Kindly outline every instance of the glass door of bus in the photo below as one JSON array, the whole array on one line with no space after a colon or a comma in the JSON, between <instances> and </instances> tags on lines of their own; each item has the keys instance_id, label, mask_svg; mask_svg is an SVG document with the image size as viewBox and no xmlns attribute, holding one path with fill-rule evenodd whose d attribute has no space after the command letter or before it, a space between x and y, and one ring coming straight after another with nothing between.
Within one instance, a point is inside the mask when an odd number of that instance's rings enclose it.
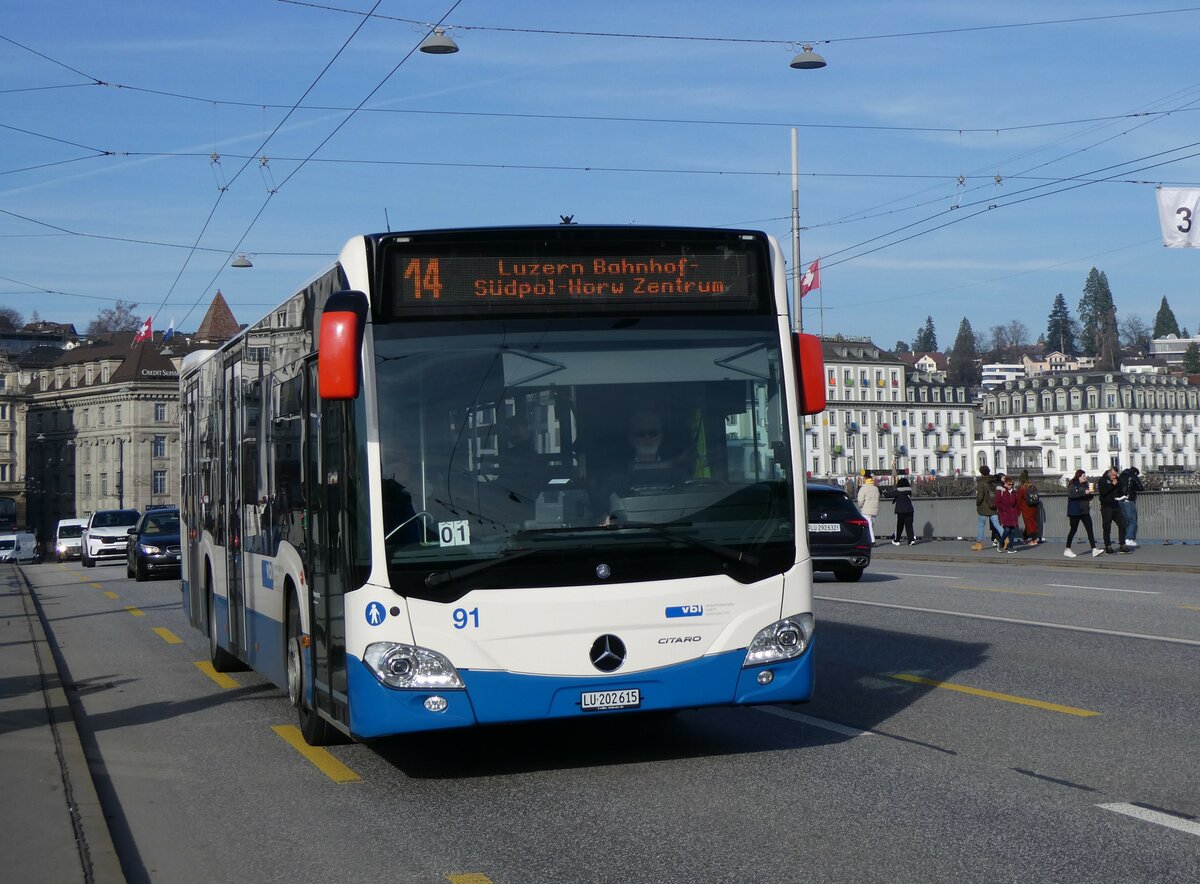
<instances>
[{"instance_id":1,"label":"glass door of bus","mask_svg":"<svg viewBox=\"0 0 1200 884\"><path fill-rule=\"evenodd\" d=\"M235 356L225 367L224 377L226 404L225 449L227 469L224 476L225 489L223 510L226 562L226 583L228 594L230 649L241 658L246 659L245 597L242 569L241 481L240 444L242 433L242 410L241 393L242 362Z\"/></svg>"},{"instance_id":2,"label":"glass door of bus","mask_svg":"<svg viewBox=\"0 0 1200 884\"><path fill-rule=\"evenodd\" d=\"M310 612L312 665L314 674L314 705L341 721L348 722L345 658L345 578L347 557L344 534L346 477L344 473L344 450L345 440L344 402L322 402L318 396L316 360L307 365L305 441L305 494L307 505L306 565L312 605Z\"/></svg>"}]
</instances>

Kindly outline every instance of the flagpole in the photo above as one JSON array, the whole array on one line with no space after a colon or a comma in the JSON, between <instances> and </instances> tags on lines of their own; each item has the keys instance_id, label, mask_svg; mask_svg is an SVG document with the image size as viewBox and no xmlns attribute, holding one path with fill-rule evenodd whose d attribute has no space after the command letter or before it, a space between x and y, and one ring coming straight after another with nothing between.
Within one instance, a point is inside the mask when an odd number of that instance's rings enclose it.
<instances>
[{"instance_id":1,"label":"flagpole","mask_svg":"<svg viewBox=\"0 0 1200 884\"><path fill-rule=\"evenodd\" d=\"M791 131L792 198L792 289L794 309L793 323L795 332L803 333L802 296L800 291L801 273L798 186L798 139L797 128L793 127Z\"/></svg>"}]
</instances>

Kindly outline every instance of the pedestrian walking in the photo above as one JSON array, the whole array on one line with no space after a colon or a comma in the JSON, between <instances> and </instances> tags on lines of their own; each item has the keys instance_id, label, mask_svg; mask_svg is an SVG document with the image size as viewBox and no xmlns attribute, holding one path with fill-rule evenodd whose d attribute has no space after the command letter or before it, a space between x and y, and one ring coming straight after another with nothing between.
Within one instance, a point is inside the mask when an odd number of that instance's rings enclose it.
<instances>
[{"instance_id":1,"label":"pedestrian walking","mask_svg":"<svg viewBox=\"0 0 1200 884\"><path fill-rule=\"evenodd\" d=\"M860 511L867 521L872 545L874 544L875 536L874 529L876 517L878 516L880 501L880 492L871 475L867 474L862 485L859 489L856 498L856 503Z\"/></svg>"},{"instance_id":2,"label":"pedestrian walking","mask_svg":"<svg viewBox=\"0 0 1200 884\"><path fill-rule=\"evenodd\" d=\"M915 545L914 527L913 529L915 509L912 498L912 489L908 478L901 476L895 487L894 508L896 524L892 545L899 546L901 541L902 534L907 534L908 545Z\"/></svg>"},{"instance_id":3,"label":"pedestrian walking","mask_svg":"<svg viewBox=\"0 0 1200 884\"><path fill-rule=\"evenodd\" d=\"M997 512L1002 528L1001 543L997 551L1004 553L1015 553L1015 534L1020 518L1020 510L1017 491L1014 486L1013 476L1001 474L999 478L999 487L996 492L995 501Z\"/></svg>"},{"instance_id":4,"label":"pedestrian walking","mask_svg":"<svg viewBox=\"0 0 1200 884\"><path fill-rule=\"evenodd\" d=\"M1140 475L1140 470L1136 467L1129 467L1120 473L1120 494L1117 499L1126 520L1126 546L1131 547L1137 547L1138 518L1137 499L1139 493L1145 490Z\"/></svg>"},{"instance_id":5,"label":"pedestrian walking","mask_svg":"<svg viewBox=\"0 0 1200 884\"><path fill-rule=\"evenodd\" d=\"M1040 494L1035 483L1031 479L1027 470L1022 470L1017 485L1018 504L1022 523L1022 539L1030 545L1036 545L1041 542L1039 519Z\"/></svg>"},{"instance_id":6,"label":"pedestrian walking","mask_svg":"<svg viewBox=\"0 0 1200 884\"><path fill-rule=\"evenodd\" d=\"M1084 526L1088 539L1091 553L1094 557L1104 554L1103 550L1097 547L1090 512L1090 503L1096 492L1095 483L1089 482L1085 470L1078 469L1068 484L1068 492L1067 513L1070 525L1064 556L1073 558L1077 555L1070 547L1080 524Z\"/></svg>"},{"instance_id":7,"label":"pedestrian walking","mask_svg":"<svg viewBox=\"0 0 1200 884\"><path fill-rule=\"evenodd\" d=\"M1113 465L1098 480L1098 492L1102 522L1102 529L1104 540L1104 551L1108 554L1114 554L1111 539L1112 524L1116 523L1118 530L1119 549L1115 552L1126 553L1131 552L1126 543L1126 519L1120 505L1120 481L1118 471Z\"/></svg>"},{"instance_id":8,"label":"pedestrian walking","mask_svg":"<svg viewBox=\"0 0 1200 884\"><path fill-rule=\"evenodd\" d=\"M990 468L985 464L980 466L979 471L980 477L977 484L976 503L978 519L977 538L971 549L978 552L984 548L984 541L990 528L998 538L1002 531L995 504L996 483L990 472ZM998 547L998 540L993 539L992 545Z\"/></svg>"}]
</instances>

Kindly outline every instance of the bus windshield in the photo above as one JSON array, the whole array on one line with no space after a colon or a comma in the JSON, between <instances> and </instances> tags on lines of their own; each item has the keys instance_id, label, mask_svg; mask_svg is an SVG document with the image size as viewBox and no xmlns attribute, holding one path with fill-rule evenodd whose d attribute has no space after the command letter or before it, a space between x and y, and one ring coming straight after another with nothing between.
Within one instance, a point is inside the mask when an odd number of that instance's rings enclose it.
<instances>
[{"instance_id":1,"label":"bus windshield","mask_svg":"<svg viewBox=\"0 0 1200 884\"><path fill-rule=\"evenodd\" d=\"M697 315L377 323L373 327L379 422L385 549L393 587L407 595L437 597L470 589L524 585L569 585L724 573L744 583L782 572L794 561L793 497L777 318Z\"/></svg>"}]
</instances>

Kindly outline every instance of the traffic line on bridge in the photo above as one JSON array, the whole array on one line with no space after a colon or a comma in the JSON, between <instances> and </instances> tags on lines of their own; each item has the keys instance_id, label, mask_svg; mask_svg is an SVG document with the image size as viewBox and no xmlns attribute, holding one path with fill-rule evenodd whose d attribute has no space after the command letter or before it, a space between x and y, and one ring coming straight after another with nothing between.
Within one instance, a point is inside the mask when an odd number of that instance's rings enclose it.
<instances>
[{"instance_id":1,"label":"traffic line on bridge","mask_svg":"<svg viewBox=\"0 0 1200 884\"><path fill-rule=\"evenodd\" d=\"M1119 589L1103 587L1075 585L1057 584L1046 584L1051 587L1078 589L1094 591L1101 591L1136 594L1161 594L1157 591L1132 590L1126 589Z\"/></svg>"},{"instance_id":2,"label":"traffic line on bridge","mask_svg":"<svg viewBox=\"0 0 1200 884\"><path fill-rule=\"evenodd\" d=\"M1200 822L1182 817L1133 804L1119 802L1096 805L1101 809L1125 815L1196 836L1200 836Z\"/></svg>"},{"instance_id":3,"label":"traffic line on bridge","mask_svg":"<svg viewBox=\"0 0 1200 884\"><path fill-rule=\"evenodd\" d=\"M106 591L105 594L107 598L116 600L115 599L119 598L118 594L113 591Z\"/></svg>"},{"instance_id":4,"label":"traffic line on bridge","mask_svg":"<svg viewBox=\"0 0 1200 884\"><path fill-rule=\"evenodd\" d=\"M828 730L843 736L852 737L871 736L873 732L855 728L796 712L772 706L756 706L758 711L770 714L821 729Z\"/></svg>"},{"instance_id":5,"label":"traffic line on bridge","mask_svg":"<svg viewBox=\"0 0 1200 884\"><path fill-rule=\"evenodd\" d=\"M990 592L1026 596L1035 596L1052 598L1054 594L1044 592L1006 589L965 585L947 587L952 590L964 590L984 592Z\"/></svg>"},{"instance_id":6,"label":"traffic line on bridge","mask_svg":"<svg viewBox=\"0 0 1200 884\"><path fill-rule=\"evenodd\" d=\"M92 582L88 584L90 588L103 589L103 584L96 582Z\"/></svg>"},{"instance_id":7,"label":"traffic line on bridge","mask_svg":"<svg viewBox=\"0 0 1200 884\"><path fill-rule=\"evenodd\" d=\"M212 680L219 686L225 689L239 688L239 684L227 675L216 671L210 661L194 661L195 666Z\"/></svg>"},{"instance_id":8,"label":"traffic line on bridge","mask_svg":"<svg viewBox=\"0 0 1200 884\"><path fill-rule=\"evenodd\" d=\"M272 730L330 779L340 783L357 781L361 778L352 770L322 748L311 746L305 741L298 728L293 725L272 726Z\"/></svg>"},{"instance_id":9,"label":"traffic line on bridge","mask_svg":"<svg viewBox=\"0 0 1200 884\"><path fill-rule=\"evenodd\" d=\"M123 608L135 617L142 617L146 614L138 608L134 606L127 605Z\"/></svg>"},{"instance_id":10,"label":"traffic line on bridge","mask_svg":"<svg viewBox=\"0 0 1200 884\"><path fill-rule=\"evenodd\" d=\"M1200 611L1200 606L1188 605L1185 604L1180 606L1181 608L1189 610L1195 610Z\"/></svg>"},{"instance_id":11,"label":"traffic line on bridge","mask_svg":"<svg viewBox=\"0 0 1200 884\"><path fill-rule=\"evenodd\" d=\"M451 884L493 884L492 879L481 873L460 873L458 874L448 874L444 876Z\"/></svg>"},{"instance_id":12,"label":"traffic line on bridge","mask_svg":"<svg viewBox=\"0 0 1200 884\"><path fill-rule=\"evenodd\" d=\"M1094 711L1011 695L902 673L898 673L887 676L893 679L1002 701L1080 717L1091 717L1101 715Z\"/></svg>"},{"instance_id":13,"label":"traffic line on bridge","mask_svg":"<svg viewBox=\"0 0 1200 884\"><path fill-rule=\"evenodd\" d=\"M170 630L164 627L154 627L152 631L160 636L163 640L169 644L180 644L184 641L177 636Z\"/></svg>"}]
</instances>

